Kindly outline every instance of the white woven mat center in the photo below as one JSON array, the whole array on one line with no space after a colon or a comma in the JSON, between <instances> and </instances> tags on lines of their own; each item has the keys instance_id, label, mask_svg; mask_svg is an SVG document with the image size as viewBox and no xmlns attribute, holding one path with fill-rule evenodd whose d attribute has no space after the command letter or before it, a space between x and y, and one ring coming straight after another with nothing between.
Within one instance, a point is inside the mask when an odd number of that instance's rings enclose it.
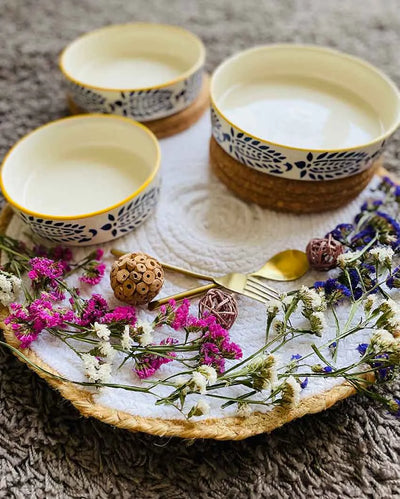
<instances>
[{"instance_id":1,"label":"white woven mat center","mask_svg":"<svg viewBox=\"0 0 400 499\"><path fill-rule=\"evenodd\" d=\"M105 251L113 246L128 251L143 251L163 261L206 273L222 274L231 271L249 271L258 269L274 253L289 248L304 249L310 238L322 236L340 222L351 222L368 193L364 193L347 207L326 214L301 216L275 213L241 201L231 194L210 172L208 161L208 147L211 130L208 113L196 125L181 134L161 141L162 157L162 191L161 200L156 213L136 231L104 247ZM266 317L264 305L240 296L239 301L239 316L231 331L231 339L242 347L245 357L262 346L265 333ZM137 415L167 418L181 418L180 413L172 407L154 405L154 399L149 395L104 387L95 397L99 404ZM81 363L74 353L60 342L45 333L31 347L43 360L62 375L74 380L84 380ZM289 343L280 353L282 362L287 362L292 354L309 352L310 343L322 344L335 335L333 326L322 338L306 335ZM342 341L338 353L338 364L343 365L360 357L355 347L367 337L364 331ZM169 273L160 297L197 285L199 281ZM313 378L302 392L301 397L321 393L343 380ZM112 382L128 384L140 384L130 365L125 365L122 369L114 372ZM218 399L208 399L211 409L209 417L221 417L235 414L235 406L220 410ZM309 273L303 280L279 287L283 289L298 288L301 283L312 284L315 280L328 278L326 274ZM92 290L106 296L112 306L119 304L112 296L107 276L102 283ZM26 227L14 216L6 234L19 238ZM179 364L172 362L160 369L159 376L163 377L179 371ZM159 330L155 340L160 340L172 331ZM241 388L227 388L227 393L239 395ZM75 254L78 259L89 250L77 249ZM188 396L188 407L196 400L197 395ZM339 315L346 315L346 306L339 308ZM143 309L138 315L153 315ZM167 394L170 390L159 389L159 393ZM193 302L193 311L196 312L197 302ZM111 265L113 258L109 257L106 262Z\"/></svg>"}]
</instances>

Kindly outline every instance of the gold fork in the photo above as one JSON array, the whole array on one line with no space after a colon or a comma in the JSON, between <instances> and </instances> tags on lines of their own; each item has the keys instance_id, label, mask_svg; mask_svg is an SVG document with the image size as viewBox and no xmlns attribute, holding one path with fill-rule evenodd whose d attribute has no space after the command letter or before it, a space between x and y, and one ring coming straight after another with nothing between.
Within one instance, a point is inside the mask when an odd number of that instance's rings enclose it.
<instances>
[{"instance_id":1,"label":"gold fork","mask_svg":"<svg viewBox=\"0 0 400 499\"><path fill-rule=\"evenodd\" d=\"M154 301L149 304L149 309L152 310L166 303L171 299L180 300L184 298L196 296L205 292L215 287L220 286L235 292L264 303L279 296L278 292L264 283L259 278L281 281L291 281L299 278L307 272L309 266L306 254L298 250L285 250L275 255L265 263L261 269L256 272L248 274L234 273L230 273L224 276L216 277L194 272L167 264L162 264L164 268L204 280L211 281L211 284L195 288L158 300ZM123 252L116 250L110 250L116 256L121 256Z\"/></svg>"}]
</instances>

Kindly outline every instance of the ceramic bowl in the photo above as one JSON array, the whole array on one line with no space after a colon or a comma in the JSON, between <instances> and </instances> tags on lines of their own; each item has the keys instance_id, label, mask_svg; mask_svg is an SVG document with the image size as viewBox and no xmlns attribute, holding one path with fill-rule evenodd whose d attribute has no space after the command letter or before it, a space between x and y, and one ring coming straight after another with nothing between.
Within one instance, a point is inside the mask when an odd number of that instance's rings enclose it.
<instances>
[{"instance_id":1,"label":"ceramic bowl","mask_svg":"<svg viewBox=\"0 0 400 499\"><path fill-rule=\"evenodd\" d=\"M212 116L212 133L219 145L231 156L248 167L269 174L292 179L313 181L335 179L353 175L369 168L382 152L386 142L400 124L400 94L393 82L379 70L359 59L332 49L310 46L288 45L271 45L253 48L237 54L222 63L213 74L211 82Z\"/></svg>"},{"instance_id":2,"label":"ceramic bowl","mask_svg":"<svg viewBox=\"0 0 400 499\"><path fill-rule=\"evenodd\" d=\"M200 39L189 31L176 26L145 23L130 24L109 26L93 31L78 38L65 48L61 55L59 65L68 85L68 95L76 106L85 112L97 112L121 115L143 122L166 117L183 110L193 102L201 90L205 57L205 49Z\"/></svg>"},{"instance_id":3,"label":"ceramic bowl","mask_svg":"<svg viewBox=\"0 0 400 499\"><path fill-rule=\"evenodd\" d=\"M38 128L17 142L5 157L0 174L1 189L5 197L25 223L37 234L54 242L66 245L84 245L99 244L119 237L136 228L153 212L159 197L159 175L160 151L157 139L146 127L130 119L99 114L92 114L58 120Z\"/></svg>"}]
</instances>

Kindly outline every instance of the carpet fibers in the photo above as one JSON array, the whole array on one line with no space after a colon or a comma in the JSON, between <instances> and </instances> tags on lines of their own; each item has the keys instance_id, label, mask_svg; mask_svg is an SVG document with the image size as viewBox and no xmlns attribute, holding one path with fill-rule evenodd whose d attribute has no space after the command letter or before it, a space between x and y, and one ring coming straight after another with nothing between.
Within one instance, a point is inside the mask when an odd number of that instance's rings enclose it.
<instances>
[{"instance_id":1,"label":"carpet fibers","mask_svg":"<svg viewBox=\"0 0 400 499\"><path fill-rule=\"evenodd\" d=\"M236 498L245 497L296 498L320 497L329 498L400 497L400 422L360 396L344 401L325 413L306 417L272 433L236 443L205 441L188 442L177 439L163 439L117 430L96 421L83 419L74 408L5 350L0 349L0 498L126 498L130 497L151 498ZM208 69L212 70L221 60L236 51L260 43L283 42L315 43L334 47L362 57L382 68L400 85L400 5L398 1L350 0L241 0L62 0L0 0L0 157L19 138L34 127L67 114L61 78L57 68L57 56L64 45L81 33L106 24L140 20L181 24L200 35L208 48ZM386 156L386 167L400 173L400 133L392 141Z\"/></svg>"}]
</instances>

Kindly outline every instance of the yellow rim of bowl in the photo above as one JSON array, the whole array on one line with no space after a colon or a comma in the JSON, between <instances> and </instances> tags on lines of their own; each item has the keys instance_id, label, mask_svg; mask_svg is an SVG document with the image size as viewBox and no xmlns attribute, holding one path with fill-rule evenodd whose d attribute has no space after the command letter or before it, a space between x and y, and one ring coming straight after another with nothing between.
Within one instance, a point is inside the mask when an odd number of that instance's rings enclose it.
<instances>
[{"instance_id":1,"label":"yellow rim of bowl","mask_svg":"<svg viewBox=\"0 0 400 499\"><path fill-rule=\"evenodd\" d=\"M59 66L60 70L65 77L72 82L86 88L107 92L124 92L143 91L163 88L177 83L186 79L193 74L204 65L206 52L204 44L198 36L182 27L173 25L157 23L123 23L125 24L110 25L94 30L84 34L75 39L64 48L59 57ZM63 58L72 45L82 40L102 31L110 31L119 29L128 26L137 27L154 26L180 32L190 36L197 43L200 50L200 54L199 58L194 65L177 77L164 83L147 87L125 88L118 88L95 86L81 81L70 75L65 68Z\"/></svg>"},{"instance_id":2,"label":"yellow rim of bowl","mask_svg":"<svg viewBox=\"0 0 400 499\"><path fill-rule=\"evenodd\" d=\"M135 197L147 188L158 174L160 166L161 155L159 143L156 137L147 127L140 123L129 118L113 115L97 114L96 113L79 116L73 116L61 118L45 124L29 132L15 143L7 153L2 162L0 172L0 187L4 196L8 203L24 213L39 218L55 220L77 220L91 217L109 212L125 204ZM95 118L114 120L121 120L133 126L143 129L152 140L156 148L157 154L154 168L152 172L142 185L133 193L121 201L103 209L85 214L74 215L70 216L52 215L35 212L24 207L12 199L5 187L3 180L3 172L8 158L17 147L29 137L39 131L58 123L70 120L79 120L92 119Z\"/></svg>"},{"instance_id":3,"label":"yellow rim of bowl","mask_svg":"<svg viewBox=\"0 0 400 499\"><path fill-rule=\"evenodd\" d=\"M340 51L327 47L320 47L312 45L300 44L272 44L253 47L235 54L224 61L212 72L210 87L210 98L212 106L228 124L232 127L254 139L266 144L291 150L314 153L331 152L338 152L362 149L368 147L386 139L400 126L400 111L396 123L387 131L369 142L345 148L321 149L296 147L270 141L254 135L236 125L226 117L217 105L214 96L213 85L218 72L222 70L228 63L242 55L248 53L255 51L261 51L267 49L285 48L298 49L328 53L342 57L373 71L378 75L391 87L400 104L400 91L392 80L383 72L373 65L362 59Z\"/></svg>"}]
</instances>

